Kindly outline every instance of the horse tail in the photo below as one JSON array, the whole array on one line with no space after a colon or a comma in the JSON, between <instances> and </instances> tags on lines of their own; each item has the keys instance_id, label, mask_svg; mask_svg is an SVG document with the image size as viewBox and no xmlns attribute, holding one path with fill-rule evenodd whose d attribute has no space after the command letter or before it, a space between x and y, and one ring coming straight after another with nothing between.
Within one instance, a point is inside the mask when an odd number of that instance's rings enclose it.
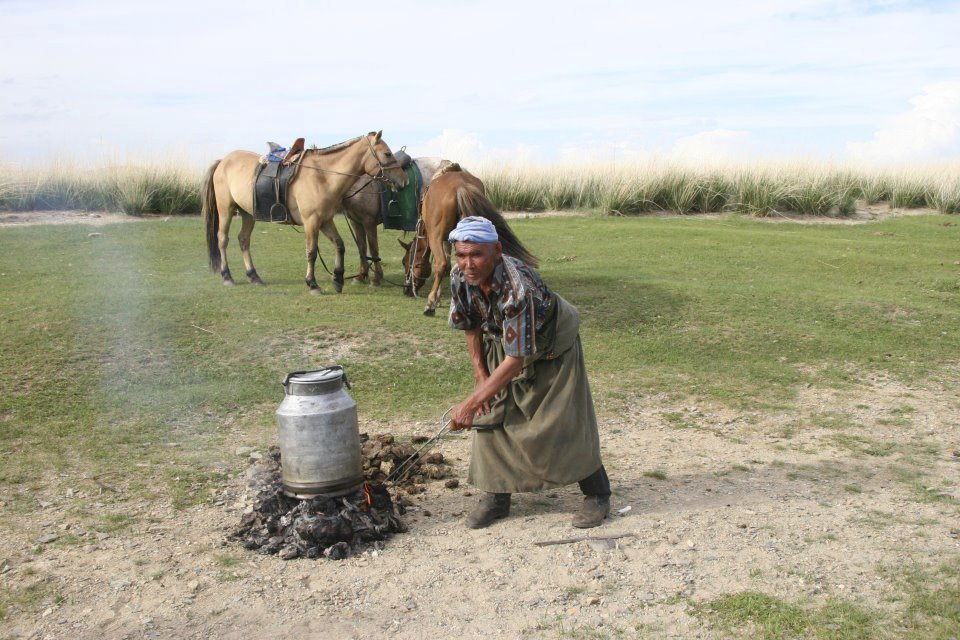
<instances>
[{"instance_id":1,"label":"horse tail","mask_svg":"<svg viewBox=\"0 0 960 640\"><path fill-rule=\"evenodd\" d=\"M213 181L213 175L221 160L217 159L209 168L204 175L201 189L202 207L202 213L204 217L210 266L214 272L220 272L221 258L218 241L219 221L219 215Z\"/></svg>"},{"instance_id":2,"label":"horse tail","mask_svg":"<svg viewBox=\"0 0 960 640\"><path fill-rule=\"evenodd\" d=\"M457 203L461 218L468 216L481 216L491 221L496 229L505 254L518 259L535 268L539 267L539 260L526 248L508 225L504 217L481 191L472 185L466 185L457 189Z\"/></svg>"}]
</instances>

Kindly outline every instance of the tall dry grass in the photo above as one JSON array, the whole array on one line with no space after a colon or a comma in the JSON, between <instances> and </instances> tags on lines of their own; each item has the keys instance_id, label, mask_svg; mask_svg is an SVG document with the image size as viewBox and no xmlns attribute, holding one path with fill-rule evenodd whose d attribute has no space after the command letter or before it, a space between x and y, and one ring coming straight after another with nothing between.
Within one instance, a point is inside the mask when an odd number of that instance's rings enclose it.
<instances>
[{"instance_id":1,"label":"tall dry grass","mask_svg":"<svg viewBox=\"0 0 960 640\"><path fill-rule=\"evenodd\" d=\"M492 199L499 207L509 210L590 209L609 214L631 214L653 212L701 213L731 211L761 216L778 212L805 215L848 215L853 213L857 199L873 204L884 202L898 208L932 208L944 213L957 213L960 209L960 163L911 169L881 169L809 163L696 166L665 163L648 163L626 166L552 167L548 168L495 166L478 169Z\"/></svg>"},{"instance_id":2,"label":"tall dry grass","mask_svg":"<svg viewBox=\"0 0 960 640\"><path fill-rule=\"evenodd\" d=\"M31 168L0 165L0 210L14 211L37 210L72 210L119 211L133 215L152 213L172 214L195 213L200 210L200 170L170 164L107 165L91 168L65 163L55 163L47 167Z\"/></svg>"},{"instance_id":3,"label":"tall dry grass","mask_svg":"<svg viewBox=\"0 0 960 640\"><path fill-rule=\"evenodd\" d=\"M960 163L907 169L883 169L811 163L698 166L659 162L609 166L481 166L473 170L487 185L488 196L502 210L592 210L610 214L636 214L652 212L702 213L731 211L762 217L778 213L843 216L854 213L856 200L902 208L930 208L949 214L960 212ZM179 164L133 164L92 167L55 163L46 167L22 168L0 165L0 210L42 210L65 209L122 211L134 215L146 213L196 213L200 210L200 169Z\"/></svg>"}]
</instances>

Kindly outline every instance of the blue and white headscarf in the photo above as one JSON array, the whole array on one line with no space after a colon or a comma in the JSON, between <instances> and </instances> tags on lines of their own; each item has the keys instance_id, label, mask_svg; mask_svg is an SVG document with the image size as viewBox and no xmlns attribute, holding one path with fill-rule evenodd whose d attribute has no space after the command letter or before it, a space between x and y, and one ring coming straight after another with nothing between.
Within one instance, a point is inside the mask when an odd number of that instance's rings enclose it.
<instances>
[{"instance_id":1,"label":"blue and white headscarf","mask_svg":"<svg viewBox=\"0 0 960 640\"><path fill-rule=\"evenodd\" d=\"M469 216L462 219L452 231L449 235L448 240L451 243L459 241L465 242L484 243L493 243L498 242L499 238L495 228L492 222L485 218L477 216Z\"/></svg>"}]
</instances>

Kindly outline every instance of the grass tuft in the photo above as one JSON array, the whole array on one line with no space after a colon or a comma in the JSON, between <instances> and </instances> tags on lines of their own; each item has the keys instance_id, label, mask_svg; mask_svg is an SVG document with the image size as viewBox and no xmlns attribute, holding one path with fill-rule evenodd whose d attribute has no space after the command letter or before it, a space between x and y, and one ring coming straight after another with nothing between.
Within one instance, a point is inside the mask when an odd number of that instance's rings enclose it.
<instances>
[{"instance_id":1,"label":"grass tuft","mask_svg":"<svg viewBox=\"0 0 960 640\"><path fill-rule=\"evenodd\" d=\"M748 637L766 640L780 640L796 638L832 640L871 640L884 637L881 626L882 620L877 613L869 611L849 602L830 600L818 608L805 608L762 593L749 591L723 597L698 607L694 611L709 620L712 625L739 637Z\"/></svg>"}]
</instances>

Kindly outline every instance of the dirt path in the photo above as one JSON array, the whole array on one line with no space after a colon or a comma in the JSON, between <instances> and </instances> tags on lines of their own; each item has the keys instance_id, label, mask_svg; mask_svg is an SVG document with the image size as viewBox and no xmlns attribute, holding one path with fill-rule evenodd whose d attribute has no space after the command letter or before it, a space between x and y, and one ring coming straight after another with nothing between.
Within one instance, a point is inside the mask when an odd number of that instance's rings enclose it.
<instances>
[{"instance_id":1,"label":"dirt path","mask_svg":"<svg viewBox=\"0 0 960 640\"><path fill-rule=\"evenodd\" d=\"M51 224L84 224L97 226L122 222L130 222L140 220L144 218L127 215L122 213L77 211L23 211L21 212L0 212L0 227L19 226L29 226Z\"/></svg>"},{"instance_id":2,"label":"dirt path","mask_svg":"<svg viewBox=\"0 0 960 640\"><path fill-rule=\"evenodd\" d=\"M99 497L78 494L64 481L36 499L42 507L4 545L1 584L21 591L33 585L47 596L23 610L9 610L0 634L14 638L180 638L315 637L370 638L502 637L506 638L605 637L715 638L691 607L727 594L750 590L794 601L822 603L831 597L886 611L903 605L884 568L930 567L959 553L957 501L960 497L960 400L957 369L920 388L909 388L880 377L867 377L853 390L804 389L790 410L742 413L694 399L639 398L620 408L601 410L603 455L615 488L614 516L600 529L581 532L568 524L579 499L575 488L516 496L511 517L483 531L465 529L462 516L477 500L465 484L452 490L433 482L404 518L410 532L393 537L383 547L343 561L283 560L246 551L227 539L249 502L244 481L246 460L238 457L230 482L203 505L181 512L107 489ZM132 516L132 526L109 534L86 531L78 523L78 507L92 502L92 508ZM454 436L440 447L465 478L469 436ZM539 547L534 542L593 534L632 534L610 545L585 542ZM396 435L432 432L432 424L392 425ZM382 433L385 425L361 424L361 430Z\"/></svg>"}]
</instances>

